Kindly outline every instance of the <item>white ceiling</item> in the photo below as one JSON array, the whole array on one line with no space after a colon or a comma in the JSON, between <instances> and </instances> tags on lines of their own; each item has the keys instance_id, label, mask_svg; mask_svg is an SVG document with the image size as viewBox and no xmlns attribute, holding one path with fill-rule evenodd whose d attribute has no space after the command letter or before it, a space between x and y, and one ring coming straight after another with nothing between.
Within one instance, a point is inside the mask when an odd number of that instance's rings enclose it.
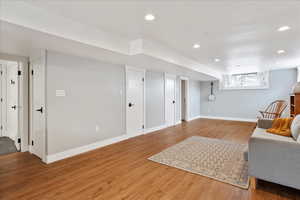
<instances>
[{"instance_id":1,"label":"white ceiling","mask_svg":"<svg viewBox=\"0 0 300 200\"><path fill-rule=\"evenodd\" d=\"M170 63L164 61L153 57L141 54L139 55L127 55L111 51L101 48L89 45L63 38L41 32L10 23L4 22L0 20L0 57L4 59L10 59L9 55L20 56L19 58L24 58L23 56L29 57L31 54L31 50L41 49L45 49L66 54L75 55L80 57L103 61L109 63L139 67L147 70L165 72L182 76L187 76L194 80L206 81L215 80L215 78L206 74L187 69L187 68Z\"/></svg>"},{"instance_id":2,"label":"white ceiling","mask_svg":"<svg viewBox=\"0 0 300 200\"><path fill-rule=\"evenodd\" d=\"M186 57L219 72L246 72L250 71L294 67L300 64L300 0L291 1L287 0L277 1L219 1L215 0L211 1L123 1L70 0L38 1L22 0L42 11L60 16L66 19L83 24L87 27L98 29L121 37L129 42L139 38L150 40L164 45ZM146 13L153 13L157 19L151 22L143 21ZM286 24L292 28L285 32L278 32L277 28ZM280 55L276 54L277 49L284 49L287 53ZM202 46L198 49L192 49L193 43L198 43ZM214 63L214 58L222 59L219 63Z\"/></svg>"}]
</instances>

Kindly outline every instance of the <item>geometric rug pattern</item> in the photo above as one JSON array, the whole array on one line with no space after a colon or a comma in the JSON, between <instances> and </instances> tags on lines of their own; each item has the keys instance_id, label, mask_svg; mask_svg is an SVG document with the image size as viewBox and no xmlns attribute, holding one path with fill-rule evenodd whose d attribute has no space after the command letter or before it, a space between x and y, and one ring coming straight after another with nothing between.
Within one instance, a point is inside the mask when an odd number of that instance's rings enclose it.
<instances>
[{"instance_id":1,"label":"geometric rug pattern","mask_svg":"<svg viewBox=\"0 0 300 200\"><path fill-rule=\"evenodd\" d=\"M245 159L244 153L247 149L247 144L239 144L223 140L197 136L192 136L181 142L168 148L161 152L149 158L149 160L193 173L204 176L226 183L245 189L248 189L249 185L248 168L248 163Z\"/></svg>"}]
</instances>

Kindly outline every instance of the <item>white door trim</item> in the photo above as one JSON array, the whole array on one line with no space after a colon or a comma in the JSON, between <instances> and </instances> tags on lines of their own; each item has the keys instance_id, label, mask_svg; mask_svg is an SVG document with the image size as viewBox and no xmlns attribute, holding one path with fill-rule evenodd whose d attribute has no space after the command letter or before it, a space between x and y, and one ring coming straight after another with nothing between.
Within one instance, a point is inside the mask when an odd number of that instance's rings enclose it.
<instances>
[{"instance_id":1,"label":"white door trim","mask_svg":"<svg viewBox=\"0 0 300 200\"><path fill-rule=\"evenodd\" d=\"M165 73L164 74L164 118L165 124L167 124L166 121L167 106L166 95L166 78L168 77L173 78L175 79L174 88L175 105L174 106L174 124L175 126L177 122L175 121L176 119L176 114L177 110L176 109L177 105L176 107L177 102L176 87L177 86L176 83L177 81L176 80L177 76L173 74ZM169 126L168 124L167 126Z\"/></svg>"},{"instance_id":2,"label":"white door trim","mask_svg":"<svg viewBox=\"0 0 300 200\"><path fill-rule=\"evenodd\" d=\"M126 65L125 68L125 84L126 96L125 94L126 102L126 106L125 104L126 110L126 135L131 135L129 136L136 135L140 135L144 133L146 125L145 126L146 118L145 108L146 109L145 97L146 99L145 94L146 94L145 89L146 80L145 78L146 70L142 68L139 68L131 66ZM142 132L131 134L132 133L128 133L127 126L127 122L128 116L127 118L128 112L128 103L129 105L128 99L128 95L127 97L128 91L128 72L129 70L133 70L142 72L143 74L144 79L143 92L143 119L144 130L143 128Z\"/></svg>"},{"instance_id":3,"label":"white door trim","mask_svg":"<svg viewBox=\"0 0 300 200\"><path fill-rule=\"evenodd\" d=\"M21 82L19 93L20 91L19 100L19 104L22 108L20 110L20 123L21 143L21 151L24 152L29 150L29 101L29 59L27 58L22 61L19 61L20 65L21 76L20 77L20 84Z\"/></svg>"},{"instance_id":4,"label":"white door trim","mask_svg":"<svg viewBox=\"0 0 300 200\"><path fill-rule=\"evenodd\" d=\"M179 85L180 91L179 89L180 93L180 99L179 97L180 108L180 122L182 118L182 112L181 112L182 110L181 105L182 107L181 96L182 95L181 82L182 80L186 81L185 87L186 95L185 93L186 105L186 115L188 116L185 116L187 121L191 120L190 119L189 114L190 113L189 110L189 100L190 102L189 95L189 79L190 78L181 76L179 77L180 81L180 87Z\"/></svg>"},{"instance_id":5,"label":"white door trim","mask_svg":"<svg viewBox=\"0 0 300 200\"><path fill-rule=\"evenodd\" d=\"M25 98L29 99L28 98L28 82L26 82L24 81L29 79L27 79L28 73L28 60L26 63L20 62L18 62L18 70L22 73L20 74L22 75L18 76L19 82L19 88L18 93L19 91L18 100L18 113L19 121L18 119L19 127L18 125L19 132L19 136L21 140L21 142L20 147L22 152L28 151L28 138L29 134L28 131L25 131L24 128L28 128L28 121L25 121L24 118L24 113L27 113L28 109L28 106L25 104L24 99Z\"/></svg>"}]
</instances>

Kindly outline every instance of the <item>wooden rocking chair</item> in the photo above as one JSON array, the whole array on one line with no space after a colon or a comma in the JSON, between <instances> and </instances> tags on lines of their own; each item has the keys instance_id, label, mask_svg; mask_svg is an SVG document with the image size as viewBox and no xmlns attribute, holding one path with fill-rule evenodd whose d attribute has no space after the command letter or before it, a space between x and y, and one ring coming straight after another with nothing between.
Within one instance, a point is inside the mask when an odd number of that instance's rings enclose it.
<instances>
[{"instance_id":1,"label":"wooden rocking chair","mask_svg":"<svg viewBox=\"0 0 300 200\"><path fill-rule=\"evenodd\" d=\"M262 117L263 118L267 119L271 119L280 118L281 115L287 106L287 102L283 100L277 100L273 102L265 109L267 110L263 111L258 111L261 113Z\"/></svg>"}]
</instances>

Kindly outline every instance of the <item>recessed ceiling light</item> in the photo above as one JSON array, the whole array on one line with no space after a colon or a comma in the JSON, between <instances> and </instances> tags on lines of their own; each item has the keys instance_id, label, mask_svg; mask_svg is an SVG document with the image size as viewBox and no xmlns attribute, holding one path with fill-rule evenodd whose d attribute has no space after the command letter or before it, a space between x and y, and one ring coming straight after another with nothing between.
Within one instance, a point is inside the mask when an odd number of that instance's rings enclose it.
<instances>
[{"instance_id":1,"label":"recessed ceiling light","mask_svg":"<svg viewBox=\"0 0 300 200\"><path fill-rule=\"evenodd\" d=\"M281 32L289 30L291 28L288 26L281 26L283 27L279 27L277 30Z\"/></svg>"},{"instance_id":2,"label":"recessed ceiling light","mask_svg":"<svg viewBox=\"0 0 300 200\"><path fill-rule=\"evenodd\" d=\"M196 48L200 48L200 45L199 44L195 44L194 43L193 48L198 49Z\"/></svg>"},{"instance_id":3,"label":"recessed ceiling light","mask_svg":"<svg viewBox=\"0 0 300 200\"><path fill-rule=\"evenodd\" d=\"M285 53L285 50L278 50L277 52L278 54L282 54Z\"/></svg>"},{"instance_id":4,"label":"recessed ceiling light","mask_svg":"<svg viewBox=\"0 0 300 200\"><path fill-rule=\"evenodd\" d=\"M219 62L221 60L219 58L215 58L214 60L215 62Z\"/></svg>"},{"instance_id":5,"label":"recessed ceiling light","mask_svg":"<svg viewBox=\"0 0 300 200\"><path fill-rule=\"evenodd\" d=\"M155 18L156 17L152 14L149 14L145 15L144 19L147 21L153 21Z\"/></svg>"}]
</instances>

